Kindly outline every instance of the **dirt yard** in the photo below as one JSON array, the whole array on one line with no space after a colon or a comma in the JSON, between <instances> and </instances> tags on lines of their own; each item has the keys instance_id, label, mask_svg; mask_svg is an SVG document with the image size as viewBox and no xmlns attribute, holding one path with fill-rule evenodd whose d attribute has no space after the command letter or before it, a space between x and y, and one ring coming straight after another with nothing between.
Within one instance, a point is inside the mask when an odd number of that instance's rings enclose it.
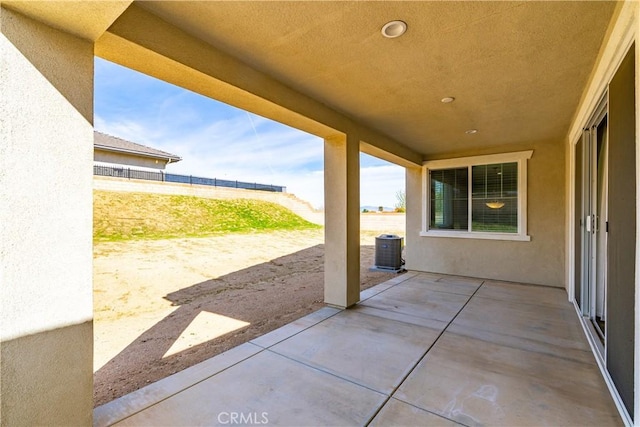
<instances>
[{"instance_id":1,"label":"dirt yard","mask_svg":"<svg viewBox=\"0 0 640 427\"><path fill-rule=\"evenodd\" d=\"M99 243L94 246L94 405L98 406L275 329L323 306L323 230L228 235L218 237L110 243ZM361 285L363 289L392 278L392 274L367 271L373 265L375 237L381 232L363 231L361 237ZM384 230L404 237L404 231Z\"/></svg>"}]
</instances>

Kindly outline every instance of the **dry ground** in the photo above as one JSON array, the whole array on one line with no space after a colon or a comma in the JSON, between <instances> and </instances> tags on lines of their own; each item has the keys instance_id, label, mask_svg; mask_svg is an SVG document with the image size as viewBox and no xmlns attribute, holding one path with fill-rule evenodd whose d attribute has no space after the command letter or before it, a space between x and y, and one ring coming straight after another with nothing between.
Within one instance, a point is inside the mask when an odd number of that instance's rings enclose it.
<instances>
[{"instance_id":1,"label":"dry ground","mask_svg":"<svg viewBox=\"0 0 640 427\"><path fill-rule=\"evenodd\" d=\"M97 243L94 248L94 351L94 404L98 406L275 329L323 306L323 230L231 235L203 238ZM361 241L361 285L364 289L394 277L389 273L369 272L368 268L373 265L375 236L381 232L363 231ZM402 231L384 231L404 235Z\"/></svg>"}]
</instances>

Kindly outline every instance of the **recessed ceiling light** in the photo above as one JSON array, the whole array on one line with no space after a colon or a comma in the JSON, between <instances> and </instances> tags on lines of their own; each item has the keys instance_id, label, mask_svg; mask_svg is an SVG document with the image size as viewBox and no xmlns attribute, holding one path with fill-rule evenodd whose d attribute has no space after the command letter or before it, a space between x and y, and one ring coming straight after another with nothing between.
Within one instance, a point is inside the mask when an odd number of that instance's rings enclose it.
<instances>
[{"instance_id":1,"label":"recessed ceiling light","mask_svg":"<svg viewBox=\"0 0 640 427\"><path fill-rule=\"evenodd\" d=\"M441 101L443 103L450 103L454 101L456 99L453 97L444 97L446 98L442 98Z\"/></svg>"},{"instance_id":2,"label":"recessed ceiling light","mask_svg":"<svg viewBox=\"0 0 640 427\"><path fill-rule=\"evenodd\" d=\"M405 22L398 20L394 20L396 21L391 21L387 23L382 27L381 32L384 37L389 38L394 38L398 37L402 35L406 32L407 28L407 24Z\"/></svg>"},{"instance_id":3,"label":"recessed ceiling light","mask_svg":"<svg viewBox=\"0 0 640 427\"><path fill-rule=\"evenodd\" d=\"M476 129L470 129L464 132L467 134L475 134L479 131Z\"/></svg>"}]
</instances>

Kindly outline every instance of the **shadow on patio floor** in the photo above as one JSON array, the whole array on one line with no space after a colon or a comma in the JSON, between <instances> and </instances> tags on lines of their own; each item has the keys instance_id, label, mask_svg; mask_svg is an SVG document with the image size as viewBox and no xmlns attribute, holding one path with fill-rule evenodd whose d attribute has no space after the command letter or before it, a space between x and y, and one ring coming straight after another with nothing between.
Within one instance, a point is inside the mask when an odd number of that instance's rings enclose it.
<instances>
[{"instance_id":1,"label":"shadow on patio floor","mask_svg":"<svg viewBox=\"0 0 640 427\"><path fill-rule=\"evenodd\" d=\"M327 307L193 367L94 410L94 425L227 425L231 414L241 414L247 424L259 422L287 426L312 425L440 425L455 426L488 425L568 425L619 426L622 421L596 363L573 306L567 301L565 289L411 271L363 292L363 301L347 311Z\"/></svg>"},{"instance_id":2,"label":"shadow on patio floor","mask_svg":"<svg viewBox=\"0 0 640 427\"><path fill-rule=\"evenodd\" d=\"M144 332L94 374L94 405L98 406L207 359L277 328L318 309L323 307L324 245L316 246L223 276L192 285L158 298L168 299L177 309ZM369 272L374 252L374 246L361 246L361 288L365 289L389 279L389 273Z\"/></svg>"}]
</instances>

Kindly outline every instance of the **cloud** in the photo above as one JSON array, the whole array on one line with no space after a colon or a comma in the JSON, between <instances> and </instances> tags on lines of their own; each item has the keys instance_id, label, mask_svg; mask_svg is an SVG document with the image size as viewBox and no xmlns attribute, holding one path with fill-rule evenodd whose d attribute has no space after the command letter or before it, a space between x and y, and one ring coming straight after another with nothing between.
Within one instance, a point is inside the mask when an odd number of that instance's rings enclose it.
<instances>
[{"instance_id":1,"label":"cloud","mask_svg":"<svg viewBox=\"0 0 640 427\"><path fill-rule=\"evenodd\" d=\"M166 151L182 157L182 161L168 166L167 172L198 176L286 186L288 191L318 207L324 206L323 142L320 138L143 75L96 58L95 121L96 130L118 137ZM404 169L363 154L361 158L361 205L394 206L396 192L404 189Z\"/></svg>"},{"instance_id":2,"label":"cloud","mask_svg":"<svg viewBox=\"0 0 640 427\"><path fill-rule=\"evenodd\" d=\"M385 165L362 167L360 171L361 193L360 197L362 206L377 206L394 207L396 203L396 193L399 191L405 191L405 169L399 166L390 164Z\"/></svg>"}]
</instances>

